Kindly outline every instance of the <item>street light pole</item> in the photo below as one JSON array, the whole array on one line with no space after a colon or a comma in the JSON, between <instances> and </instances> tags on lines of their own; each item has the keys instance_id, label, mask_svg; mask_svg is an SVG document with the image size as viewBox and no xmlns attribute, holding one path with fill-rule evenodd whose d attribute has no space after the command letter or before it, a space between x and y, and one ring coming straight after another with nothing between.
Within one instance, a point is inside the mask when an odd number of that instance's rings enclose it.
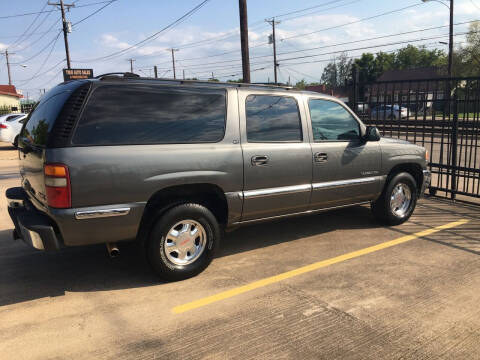
<instances>
[{"instance_id":1,"label":"street light pole","mask_svg":"<svg viewBox=\"0 0 480 360\"><path fill-rule=\"evenodd\" d=\"M453 70L452 72L453 64L453 46L454 48L453 39L453 33L454 11L454 0L450 0L450 6L442 0L422 0L422 2L430 2L432 1L437 2L443 5L449 9L450 20L449 25L449 44L448 65L448 77L451 78L452 76Z\"/></svg>"},{"instance_id":2,"label":"street light pole","mask_svg":"<svg viewBox=\"0 0 480 360\"><path fill-rule=\"evenodd\" d=\"M449 45L449 49L448 68L448 77L450 78L452 77L453 57L453 32L454 12L454 0L450 0L450 5L449 9L450 11L450 16Z\"/></svg>"}]
</instances>

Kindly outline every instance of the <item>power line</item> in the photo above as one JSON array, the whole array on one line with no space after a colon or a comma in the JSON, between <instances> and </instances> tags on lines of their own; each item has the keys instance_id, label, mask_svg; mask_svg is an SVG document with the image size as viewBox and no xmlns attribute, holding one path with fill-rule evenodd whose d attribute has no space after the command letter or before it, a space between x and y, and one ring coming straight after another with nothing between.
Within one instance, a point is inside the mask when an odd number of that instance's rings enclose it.
<instances>
[{"instance_id":1,"label":"power line","mask_svg":"<svg viewBox=\"0 0 480 360\"><path fill-rule=\"evenodd\" d=\"M203 46L208 43L222 41L234 37L238 36L238 30L236 29L231 31L230 31L225 34L213 37L208 39L200 40L178 46L177 48L182 49L191 48L201 46ZM325 9L324 8L321 12L341 7L358 2L363 0L354 0L354 1ZM249 30L251 30L260 27L254 25L260 25L261 28L265 25L263 20L258 20L260 21L255 22L249 26ZM220 56L224 54L228 54L236 52L240 52L240 50L234 50L219 54L208 56L209 57ZM301 11L305 11L312 8L313 7L303 9L284 14L282 15L287 15ZM157 56L158 52L155 52L152 54L140 56L143 57L152 57ZM282 20L285 21L305 16L306 15L300 15L302 16L297 16ZM250 46L249 49L251 49L259 46L263 46L268 44L268 42L255 46ZM333 3L331 2L318 6L324 6ZM344 1L346 0L336 0L332 2ZM228 33L232 33L231 35L227 35ZM192 60L190 59L183 59L186 60ZM283 16L281 15L276 17Z\"/></svg>"},{"instance_id":2,"label":"power line","mask_svg":"<svg viewBox=\"0 0 480 360\"><path fill-rule=\"evenodd\" d=\"M412 31L393 34L358 40L341 43L327 45L305 49L299 49L294 47L297 50L291 51L287 51L276 54L278 55L282 55L321 49L356 43L375 40L414 33L426 31L439 28L448 27L448 25L444 26L440 26ZM212 65L242 61L239 59L230 59L214 62L204 63L201 65L196 66ZM264 58L274 56L271 54L266 55L254 56L250 58L252 59ZM212 55L210 56L193 58L189 59L182 59L176 61L182 61L199 59L203 59L209 57L216 56ZM466 21L465 23L459 23L459 24L471 23ZM166 62L159 64L164 64L168 62ZM291 44L289 45L293 47Z\"/></svg>"},{"instance_id":3,"label":"power line","mask_svg":"<svg viewBox=\"0 0 480 360\"><path fill-rule=\"evenodd\" d=\"M383 44L362 47L347 49L317 54L280 59L277 59L281 66L284 61L288 61L301 59L319 57L317 56L331 55L345 52L363 50L384 47L388 46L418 42L427 40L438 39L448 36L448 34L444 34L442 35L438 35L431 37L427 37L420 39L415 39L405 40ZM205 67L206 64L201 64L199 65L194 65L187 68L187 69L198 68L208 70L206 69L215 70L228 68L232 68L240 66L239 64L211 67ZM270 62L265 60L264 62L260 62L252 63L254 65L262 65ZM456 33L455 36L465 35L468 32ZM311 61L309 62L303 62L306 63L314 63L318 61ZM293 63L287 63L284 65L290 65Z\"/></svg>"},{"instance_id":4,"label":"power line","mask_svg":"<svg viewBox=\"0 0 480 360\"><path fill-rule=\"evenodd\" d=\"M28 79L22 80L20 80L20 86L22 86L28 83L32 80L36 78L36 77L40 72L46 64L50 57L55 47L57 41L60 35L60 32L55 39L55 40L48 54L45 59L41 65L38 69L33 76Z\"/></svg>"},{"instance_id":5,"label":"power line","mask_svg":"<svg viewBox=\"0 0 480 360\"><path fill-rule=\"evenodd\" d=\"M292 60L309 58L314 57L326 55L331 55L348 51L365 50L373 48L383 47L400 44L406 44L428 40L443 38L449 34L441 35L419 39L412 40L412 39L401 41L388 43L384 44L368 46L344 50L340 50L326 53L307 55L283 59L279 59L279 61L287 61ZM459 33L454 35L457 36L468 34L468 32Z\"/></svg>"},{"instance_id":6,"label":"power line","mask_svg":"<svg viewBox=\"0 0 480 360\"><path fill-rule=\"evenodd\" d=\"M90 62L106 60L123 54L126 52L138 47L143 46L148 42L153 40L158 37L161 33L166 31L177 25L192 15L202 7L211 0L204 0L199 4L176 20L164 27L160 30L144 39L126 48L104 56L98 58L83 60L78 60L75 62Z\"/></svg>"},{"instance_id":7,"label":"power line","mask_svg":"<svg viewBox=\"0 0 480 360\"><path fill-rule=\"evenodd\" d=\"M35 77L31 77L30 79L19 80L24 82L28 80L28 81L39 78L47 74L61 64L66 60L64 59L63 59L48 69L44 71L41 74L37 74ZM63 70L62 68L61 70Z\"/></svg>"},{"instance_id":8,"label":"power line","mask_svg":"<svg viewBox=\"0 0 480 360\"><path fill-rule=\"evenodd\" d=\"M31 33L24 36L22 40L17 46L18 47L20 47L21 43L26 43L36 32L44 23L51 14L52 13L47 13L49 14L46 14L41 22L33 29ZM19 51L20 51L20 49L16 50Z\"/></svg>"},{"instance_id":9,"label":"power line","mask_svg":"<svg viewBox=\"0 0 480 360\"><path fill-rule=\"evenodd\" d=\"M59 35L62 31L60 30L54 38L48 43L39 51L25 60L24 60L20 63L26 63L40 55L43 52L54 42L57 40ZM16 64L20 64L18 63L13 63Z\"/></svg>"},{"instance_id":10,"label":"power line","mask_svg":"<svg viewBox=\"0 0 480 360\"><path fill-rule=\"evenodd\" d=\"M342 27L354 24L361 22L388 15L406 10L415 7L423 5L423 1L422 3L415 4L401 8L374 15L369 17L363 18L350 22L333 26L314 31L307 33L299 34L284 38L284 40L285 40L302 36L308 36L317 33Z\"/></svg>"},{"instance_id":11,"label":"power line","mask_svg":"<svg viewBox=\"0 0 480 360\"><path fill-rule=\"evenodd\" d=\"M438 29L450 26L448 24L443 26L439 26L404 32L393 34L386 35L346 42L327 45L305 49L298 49L294 51L287 51L278 53L278 55L284 55L327 48L358 43L361 42L376 40L410 34ZM219 64L232 63L242 61L239 59L229 59L220 61L205 63L198 65L192 65L189 67L203 67L207 65L215 65ZM272 54L266 55L254 56L250 59L270 58ZM477 20L462 22L453 25L462 25L474 22ZM184 61L189 59L180 59L179 61ZM204 57L194 58L197 59L202 59L206 57Z\"/></svg>"},{"instance_id":12,"label":"power line","mask_svg":"<svg viewBox=\"0 0 480 360\"><path fill-rule=\"evenodd\" d=\"M89 18L93 16L104 9L104 8L119 0L111 0L104 5L87 16L76 22L71 25L74 26L75 26L81 23Z\"/></svg>"},{"instance_id":13,"label":"power line","mask_svg":"<svg viewBox=\"0 0 480 360\"><path fill-rule=\"evenodd\" d=\"M417 6L422 5L422 3L416 4L402 8L374 15L370 17L357 20L353 22L346 23L337 25L333 27L326 28L305 34L296 35L281 39L281 41L285 41L285 40L315 33L332 29L350 25L359 22L374 18L375 18L391 14L397 12L405 10L409 8ZM239 52L239 50L230 51L218 54L211 55L204 57L189 58L185 59L181 59L181 61L187 61L201 59L208 57L213 57L220 56L236 52ZM250 49L270 44L267 42L265 43L261 43L255 46L251 46ZM184 48L183 46L178 48ZM255 56L250 58L256 58ZM259 56L262 57L267 57L265 56ZM221 40L216 40L219 41Z\"/></svg>"},{"instance_id":14,"label":"power line","mask_svg":"<svg viewBox=\"0 0 480 360\"><path fill-rule=\"evenodd\" d=\"M334 6L324 9L323 9L320 11L308 12L310 13L303 14L299 16L295 16L282 19L282 21L286 22L287 21L301 17L322 13L328 10L332 10L335 9L349 5L362 1L363 0L354 0L352 1L347 3Z\"/></svg>"},{"instance_id":15,"label":"power line","mask_svg":"<svg viewBox=\"0 0 480 360\"><path fill-rule=\"evenodd\" d=\"M57 9L53 9L51 10L42 10L37 12L21 13L22 14L8 15L0 16L0 19L5 19L9 18L22 17L26 16L55 12L59 10ZM107 3L110 1L98 1L100 2L89 3L81 5L76 6L76 8L79 8L93 6L100 4Z\"/></svg>"},{"instance_id":16,"label":"power line","mask_svg":"<svg viewBox=\"0 0 480 360\"><path fill-rule=\"evenodd\" d=\"M449 27L449 25L442 25L444 26L439 26L410 31L393 34L386 35L375 37L365 39L361 39L347 42L321 46L320 47L316 47L305 49L297 49L296 51L292 51L280 53L277 55L291 54L289 53L303 52L308 51L337 46L346 45L354 43L368 41L377 40L385 38L393 37L410 34L427 31L432 30L440 29L445 27ZM478 20L474 20L472 21L468 21L454 24L455 26L459 25L463 25L475 22ZM258 56L252 58L259 58L265 56ZM280 40L284 42L284 39Z\"/></svg>"},{"instance_id":17,"label":"power line","mask_svg":"<svg viewBox=\"0 0 480 360\"><path fill-rule=\"evenodd\" d=\"M277 18L282 17L290 15L307 11L317 8L323 7L328 5L341 2L346 0L334 0L319 5L313 6L306 8L285 13L276 15L272 17Z\"/></svg>"},{"instance_id":18,"label":"power line","mask_svg":"<svg viewBox=\"0 0 480 360\"><path fill-rule=\"evenodd\" d=\"M54 22L46 32L43 32L41 36L35 41L35 45L39 43L41 39L43 39L47 33L50 33L54 26L58 24L61 21L59 20L58 20ZM44 48L34 56L37 56L48 47L48 43L47 46ZM22 49L19 51L23 51L30 48L28 47ZM29 60L33 58L32 56L31 58L30 56ZM16 64L20 64L18 63L13 63ZM24 60L22 63L25 62ZM50 41L49 45L51 43Z\"/></svg>"},{"instance_id":19,"label":"power line","mask_svg":"<svg viewBox=\"0 0 480 360\"><path fill-rule=\"evenodd\" d=\"M45 3L41 10L26 29L25 30L17 39L13 44L9 46L9 48L14 47L17 43L21 42L20 41L30 29L40 16L42 12L46 7L48 4L49 3Z\"/></svg>"}]
</instances>

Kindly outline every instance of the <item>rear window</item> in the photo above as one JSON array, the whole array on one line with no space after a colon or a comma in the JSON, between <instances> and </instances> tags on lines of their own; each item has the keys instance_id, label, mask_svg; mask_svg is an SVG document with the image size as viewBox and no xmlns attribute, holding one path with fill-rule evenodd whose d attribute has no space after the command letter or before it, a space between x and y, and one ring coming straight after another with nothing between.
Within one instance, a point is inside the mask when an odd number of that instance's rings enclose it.
<instances>
[{"instance_id":1,"label":"rear window","mask_svg":"<svg viewBox=\"0 0 480 360\"><path fill-rule=\"evenodd\" d=\"M21 141L36 146L45 147L47 143L48 137L52 129L54 123L67 99L68 99L77 86L77 84L70 83L56 86L43 96L42 100L38 103L27 119L27 122L22 132Z\"/></svg>"},{"instance_id":2,"label":"rear window","mask_svg":"<svg viewBox=\"0 0 480 360\"><path fill-rule=\"evenodd\" d=\"M24 115L13 115L6 118L7 123L8 122L10 122Z\"/></svg>"},{"instance_id":3,"label":"rear window","mask_svg":"<svg viewBox=\"0 0 480 360\"><path fill-rule=\"evenodd\" d=\"M194 90L190 89L170 89L153 86L138 85L134 86L117 86L105 85L94 90L74 133L72 143L78 145L100 145L145 144L191 143L217 142L223 139L225 130L226 101L225 90L209 89Z\"/></svg>"}]
</instances>

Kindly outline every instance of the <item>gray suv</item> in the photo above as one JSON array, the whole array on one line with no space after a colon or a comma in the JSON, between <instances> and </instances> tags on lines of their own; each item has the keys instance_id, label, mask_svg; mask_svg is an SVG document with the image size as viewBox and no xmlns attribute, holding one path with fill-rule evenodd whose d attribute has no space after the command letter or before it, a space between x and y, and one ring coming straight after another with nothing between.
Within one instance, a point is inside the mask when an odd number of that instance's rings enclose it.
<instances>
[{"instance_id":1,"label":"gray suv","mask_svg":"<svg viewBox=\"0 0 480 360\"><path fill-rule=\"evenodd\" d=\"M404 141L380 138L377 128L365 126L350 109L339 100L321 94L274 86L152 79L142 78L128 74L106 75L93 79L62 83L45 95L24 124L18 143L22 187L7 189L9 212L15 226L14 236L40 250L56 250L63 247L105 243L111 254L118 253L117 242L138 241L153 268L165 280L178 280L194 276L207 267L219 246L223 231L249 223L361 204L370 203L374 215L385 224L401 224L409 218L430 180L425 149Z\"/></svg>"}]
</instances>

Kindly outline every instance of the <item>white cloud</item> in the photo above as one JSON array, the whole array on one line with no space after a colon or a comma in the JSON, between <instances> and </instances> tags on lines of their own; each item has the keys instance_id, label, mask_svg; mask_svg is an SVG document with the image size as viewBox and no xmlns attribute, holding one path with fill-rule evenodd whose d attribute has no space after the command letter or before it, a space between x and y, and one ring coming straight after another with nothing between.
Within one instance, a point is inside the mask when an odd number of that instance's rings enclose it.
<instances>
[{"instance_id":1,"label":"white cloud","mask_svg":"<svg viewBox=\"0 0 480 360\"><path fill-rule=\"evenodd\" d=\"M102 34L101 36L101 40L102 44L111 48L119 49L121 50L129 47L131 45L126 42L121 41L116 37L110 34Z\"/></svg>"}]
</instances>

